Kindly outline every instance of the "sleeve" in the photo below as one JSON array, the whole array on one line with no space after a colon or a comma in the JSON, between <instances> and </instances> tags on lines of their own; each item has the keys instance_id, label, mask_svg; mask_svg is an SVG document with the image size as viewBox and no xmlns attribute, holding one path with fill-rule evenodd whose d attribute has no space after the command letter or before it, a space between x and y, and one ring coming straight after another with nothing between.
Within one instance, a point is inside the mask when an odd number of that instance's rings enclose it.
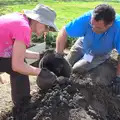
<instances>
[{"instance_id":1,"label":"sleeve","mask_svg":"<svg viewBox=\"0 0 120 120\"><path fill-rule=\"evenodd\" d=\"M31 31L29 27L27 26L17 26L15 30L13 32L13 39L18 40L20 40L24 42L27 47L29 47L30 43L31 35Z\"/></svg>"},{"instance_id":2,"label":"sleeve","mask_svg":"<svg viewBox=\"0 0 120 120\"><path fill-rule=\"evenodd\" d=\"M119 55L120 55L120 28L116 33L114 45L115 49L117 50Z\"/></svg>"},{"instance_id":3,"label":"sleeve","mask_svg":"<svg viewBox=\"0 0 120 120\"><path fill-rule=\"evenodd\" d=\"M85 35L86 31L87 28L90 21L91 15L91 11L88 12L81 16L68 23L65 27L67 34L71 37L81 37Z\"/></svg>"}]
</instances>

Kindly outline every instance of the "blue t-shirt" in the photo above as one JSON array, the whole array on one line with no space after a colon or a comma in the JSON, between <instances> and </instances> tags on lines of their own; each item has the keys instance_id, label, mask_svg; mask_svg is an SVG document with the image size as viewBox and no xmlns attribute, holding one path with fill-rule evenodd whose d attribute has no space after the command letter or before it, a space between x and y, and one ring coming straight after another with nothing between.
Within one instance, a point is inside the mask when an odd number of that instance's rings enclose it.
<instances>
[{"instance_id":1,"label":"blue t-shirt","mask_svg":"<svg viewBox=\"0 0 120 120\"><path fill-rule=\"evenodd\" d=\"M108 53L112 51L111 50L115 48L118 52L120 55L120 15L116 15L116 16L115 20L113 24L108 30L103 33L99 34L95 33L92 29L92 27L90 23L91 18L92 14L93 11L90 11L88 12L74 20L69 23L65 26L66 31L68 35L68 36L75 37L84 37L83 42L83 47L82 45L84 53L86 53L90 51L93 53L91 54L98 55L103 55Z\"/></svg>"}]
</instances>

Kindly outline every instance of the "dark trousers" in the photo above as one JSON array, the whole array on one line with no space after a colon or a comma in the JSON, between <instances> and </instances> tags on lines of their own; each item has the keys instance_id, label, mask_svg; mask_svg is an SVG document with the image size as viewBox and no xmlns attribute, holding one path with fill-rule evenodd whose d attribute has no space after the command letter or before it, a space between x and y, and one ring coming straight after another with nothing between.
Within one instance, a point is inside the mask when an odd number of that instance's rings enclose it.
<instances>
[{"instance_id":1,"label":"dark trousers","mask_svg":"<svg viewBox=\"0 0 120 120\"><path fill-rule=\"evenodd\" d=\"M15 72L12 70L12 67L11 62L12 64L11 58L0 58L0 72L5 72L9 74L10 76L11 90L11 94L13 102L15 106L19 106L23 104L21 103L27 102L24 100L28 100L25 98L30 98L30 88L29 77L25 75L23 75L19 73Z\"/></svg>"}]
</instances>

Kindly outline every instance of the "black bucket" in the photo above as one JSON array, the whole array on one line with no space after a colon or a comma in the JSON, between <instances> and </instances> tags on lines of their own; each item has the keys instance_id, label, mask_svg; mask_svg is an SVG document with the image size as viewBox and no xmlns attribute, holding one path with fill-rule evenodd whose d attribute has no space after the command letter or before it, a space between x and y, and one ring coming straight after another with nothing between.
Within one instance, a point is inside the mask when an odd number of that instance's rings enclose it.
<instances>
[{"instance_id":1,"label":"black bucket","mask_svg":"<svg viewBox=\"0 0 120 120\"><path fill-rule=\"evenodd\" d=\"M71 67L69 63L67 62L65 58L60 58L56 57L56 55L55 51L51 50L50 50L46 51L46 52L40 62L39 65L40 68L46 68L51 71L55 74L56 74L57 77L62 76L66 77L70 77L71 71Z\"/></svg>"}]
</instances>

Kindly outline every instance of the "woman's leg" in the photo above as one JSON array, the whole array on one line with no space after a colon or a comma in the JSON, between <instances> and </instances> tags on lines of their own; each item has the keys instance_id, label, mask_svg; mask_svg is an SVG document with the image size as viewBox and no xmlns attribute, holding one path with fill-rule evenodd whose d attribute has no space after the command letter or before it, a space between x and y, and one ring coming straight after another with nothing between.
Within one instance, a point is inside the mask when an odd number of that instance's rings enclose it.
<instances>
[{"instance_id":1,"label":"woman's leg","mask_svg":"<svg viewBox=\"0 0 120 120\"><path fill-rule=\"evenodd\" d=\"M0 72L8 72L6 73L10 74L11 88L11 92L13 103L18 106L23 103L28 101L30 98L30 85L28 76L24 75L21 74L13 71L11 65L11 58L0 58Z\"/></svg>"},{"instance_id":2,"label":"woman's leg","mask_svg":"<svg viewBox=\"0 0 120 120\"><path fill-rule=\"evenodd\" d=\"M21 73L12 72L11 74L10 72L11 87L11 93L13 102L15 105L16 106L20 106L18 105L22 106L21 105L29 103L30 97L30 85L28 76L20 74Z\"/></svg>"}]
</instances>

